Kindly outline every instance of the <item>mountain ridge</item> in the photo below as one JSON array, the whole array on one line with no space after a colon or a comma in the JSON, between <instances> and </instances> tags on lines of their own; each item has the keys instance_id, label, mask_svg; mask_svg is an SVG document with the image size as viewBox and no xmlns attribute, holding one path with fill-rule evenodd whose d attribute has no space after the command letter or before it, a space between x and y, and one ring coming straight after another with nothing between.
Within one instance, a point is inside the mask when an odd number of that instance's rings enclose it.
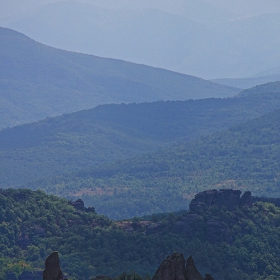
<instances>
[{"instance_id":1,"label":"mountain ridge","mask_svg":"<svg viewBox=\"0 0 280 280\"><path fill-rule=\"evenodd\" d=\"M26 15L21 14L15 17L15 22L2 20L2 25L21 31L44 43L54 46L97 55L105 57L112 57L156 66L206 78L235 77L251 76L253 74L279 65L278 51L279 47L278 28L280 18L274 3L274 12L264 13L264 7L262 12L252 13L252 4L250 9L245 12L246 16L226 16L229 7L223 6L223 12L213 11L214 6L206 1L200 1L199 5L188 3L184 4L179 2L178 6L183 6L182 13L192 10L190 18L178 14L172 14L171 10L163 11L157 11L150 9L141 11L141 3L137 9L128 10L124 9L115 10L97 7L89 1L85 3L69 1L58 1L38 8ZM193 19L194 14L200 14L201 21ZM229 4L231 11L234 5ZM211 10L215 16L210 15Z\"/></svg>"},{"instance_id":2,"label":"mountain ridge","mask_svg":"<svg viewBox=\"0 0 280 280\"><path fill-rule=\"evenodd\" d=\"M48 176L58 175L65 172L72 172L111 161L135 156L139 154L151 152L161 148L195 139L200 136L226 128L241 121L259 116L279 107L280 100L279 93L275 92L234 98L218 99L213 98L200 100L156 102L152 103L107 105L101 105L95 108L44 120L39 122L15 127L0 131L0 146L1 184L6 186L22 184Z\"/></svg>"},{"instance_id":3,"label":"mountain ridge","mask_svg":"<svg viewBox=\"0 0 280 280\"><path fill-rule=\"evenodd\" d=\"M72 198L82 198L89 205L94 204L99 211L115 219L137 216L159 212L165 212L181 210L193 194L204 189L215 188L230 188L251 189L255 196L279 196L278 186L279 182L279 133L280 129L279 125L280 109L271 113L232 127L226 130L207 135L189 143L180 144L151 153L125 160L121 160L98 167L85 169L80 171L35 182L27 186L31 188L42 188L48 192ZM126 208L121 207L126 200Z\"/></svg>"},{"instance_id":4,"label":"mountain ridge","mask_svg":"<svg viewBox=\"0 0 280 280\"><path fill-rule=\"evenodd\" d=\"M234 88L223 86L195 77L161 69L113 59L109 59L55 49L36 42L28 37L10 29L0 28L1 43L0 54L0 72L1 76L0 87L1 108L3 116L0 124L0 128L33 121L76 111L92 108L100 104L117 103L144 102L162 100L186 100L192 98L196 99L215 96L220 97L232 96L240 90Z\"/></svg>"}]
</instances>

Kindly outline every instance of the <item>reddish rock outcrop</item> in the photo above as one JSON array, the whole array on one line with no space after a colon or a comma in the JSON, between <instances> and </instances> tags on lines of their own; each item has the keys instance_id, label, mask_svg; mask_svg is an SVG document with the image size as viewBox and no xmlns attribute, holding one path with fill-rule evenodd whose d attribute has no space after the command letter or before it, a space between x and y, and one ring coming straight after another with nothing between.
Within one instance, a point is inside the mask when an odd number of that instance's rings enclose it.
<instances>
[{"instance_id":1,"label":"reddish rock outcrop","mask_svg":"<svg viewBox=\"0 0 280 280\"><path fill-rule=\"evenodd\" d=\"M220 190L210 190L201 192L195 195L195 198L191 202L189 208L193 213L198 213L205 210L209 207L215 205L219 207L219 208L224 207L228 210L232 210L239 206L246 206L251 207L252 205L251 191L246 191L241 198L241 190L225 189Z\"/></svg>"},{"instance_id":2,"label":"reddish rock outcrop","mask_svg":"<svg viewBox=\"0 0 280 280\"><path fill-rule=\"evenodd\" d=\"M95 210L95 208L93 207L88 207L88 208L84 206L84 203L82 199L79 199L75 201L76 202L70 201L67 203L72 206L77 210L82 211L88 212L95 213L96 213Z\"/></svg>"},{"instance_id":3,"label":"reddish rock outcrop","mask_svg":"<svg viewBox=\"0 0 280 280\"><path fill-rule=\"evenodd\" d=\"M43 280L63 280L63 274L60 268L60 262L58 254L59 253L55 251L50 255L47 258L45 262L45 269L43 272Z\"/></svg>"},{"instance_id":4,"label":"reddish rock outcrop","mask_svg":"<svg viewBox=\"0 0 280 280\"><path fill-rule=\"evenodd\" d=\"M176 253L171 256L167 257L161 264L157 270L152 280L185 280L186 278L186 273L185 266L186 262L183 256L183 254L178 254Z\"/></svg>"},{"instance_id":5,"label":"reddish rock outcrop","mask_svg":"<svg viewBox=\"0 0 280 280\"><path fill-rule=\"evenodd\" d=\"M83 211L85 209L83 200L79 199L74 202L72 201L69 201L70 206L71 205L77 210Z\"/></svg>"},{"instance_id":6,"label":"reddish rock outcrop","mask_svg":"<svg viewBox=\"0 0 280 280\"><path fill-rule=\"evenodd\" d=\"M183 254L174 253L162 262L152 279L153 280L214 280L211 276L210 274L207 274L205 278L202 276L198 270L195 265L192 257L190 256L187 261L184 258Z\"/></svg>"},{"instance_id":7,"label":"reddish rock outcrop","mask_svg":"<svg viewBox=\"0 0 280 280\"><path fill-rule=\"evenodd\" d=\"M186 279L189 280L205 280L200 273L196 267L193 260L192 256L190 256L187 261L186 264Z\"/></svg>"}]
</instances>

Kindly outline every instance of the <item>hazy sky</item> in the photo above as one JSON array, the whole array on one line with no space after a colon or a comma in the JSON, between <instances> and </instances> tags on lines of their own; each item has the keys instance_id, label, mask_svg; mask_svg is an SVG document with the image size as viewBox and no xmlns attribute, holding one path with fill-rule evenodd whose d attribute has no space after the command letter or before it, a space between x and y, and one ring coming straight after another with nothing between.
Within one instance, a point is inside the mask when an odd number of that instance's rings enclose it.
<instances>
[{"instance_id":1,"label":"hazy sky","mask_svg":"<svg viewBox=\"0 0 280 280\"><path fill-rule=\"evenodd\" d=\"M42 43L59 48L112 58L116 58L168 69L205 78L238 77L247 77L280 66L280 0L67 0L0 0L0 25L17 30ZM45 5L56 2L65 2L58 5ZM157 12L157 10L163 11L168 13Z\"/></svg>"},{"instance_id":2,"label":"hazy sky","mask_svg":"<svg viewBox=\"0 0 280 280\"><path fill-rule=\"evenodd\" d=\"M78 2L83 2L108 8L129 9L154 8L186 16L195 16L200 10L202 15L208 6L215 6L222 12L226 11L230 14L238 16L247 16L265 13L280 13L280 0L75 0ZM12 15L14 13L19 13L46 3L58 2L66 0L0 0L0 10L3 10L0 13L3 17L4 11L6 16ZM193 15L192 10L196 10Z\"/></svg>"}]
</instances>

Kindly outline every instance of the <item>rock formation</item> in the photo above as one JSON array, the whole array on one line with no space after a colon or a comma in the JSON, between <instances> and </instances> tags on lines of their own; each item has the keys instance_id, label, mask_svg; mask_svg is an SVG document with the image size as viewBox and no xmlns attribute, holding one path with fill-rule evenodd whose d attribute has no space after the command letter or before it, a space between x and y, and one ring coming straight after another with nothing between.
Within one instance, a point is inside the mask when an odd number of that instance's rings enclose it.
<instances>
[{"instance_id":1,"label":"rock formation","mask_svg":"<svg viewBox=\"0 0 280 280\"><path fill-rule=\"evenodd\" d=\"M210 190L201 192L195 195L195 198L191 202L189 208L193 213L198 213L207 209L208 207L216 205L220 208L224 207L228 210L232 210L239 206L246 206L251 207L252 205L251 191L246 191L241 198L241 190L225 189L218 190Z\"/></svg>"},{"instance_id":2,"label":"rock formation","mask_svg":"<svg viewBox=\"0 0 280 280\"><path fill-rule=\"evenodd\" d=\"M242 206L251 207L253 198L250 191L246 191L240 198L241 190L223 189L221 190L210 190L201 192L195 195L195 197L191 202L189 207L190 211L174 222L170 229L173 233L185 234L186 238L191 238L199 232L201 233L205 233L205 237L210 243L221 242L226 242L230 244L235 240L231 229L238 221L232 217L222 218L207 216L207 209L212 206L215 206L221 209L232 211L237 207ZM146 229L146 233L147 235L159 233L165 229L163 223L155 223L150 225Z\"/></svg>"},{"instance_id":3,"label":"rock formation","mask_svg":"<svg viewBox=\"0 0 280 280\"><path fill-rule=\"evenodd\" d=\"M190 256L187 261L186 264L186 279L189 280L204 280L204 279L196 267L193 260L192 256Z\"/></svg>"},{"instance_id":4,"label":"rock formation","mask_svg":"<svg viewBox=\"0 0 280 280\"><path fill-rule=\"evenodd\" d=\"M75 201L76 202L70 201L67 203L72 206L76 209L76 210L90 212L95 213L95 208L93 207L88 207L88 208L84 206L84 203L82 199L79 199Z\"/></svg>"},{"instance_id":5,"label":"rock formation","mask_svg":"<svg viewBox=\"0 0 280 280\"><path fill-rule=\"evenodd\" d=\"M47 258L45 262L45 269L43 272L43 280L63 280L63 274L60 268L60 262L58 254L59 253L55 251L50 255Z\"/></svg>"},{"instance_id":6,"label":"rock formation","mask_svg":"<svg viewBox=\"0 0 280 280\"><path fill-rule=\"evenodd\" d=\"M251 207L253 202L252 195L251 197L251 192L249 191L245 191L240 200L240 206L246 206Z\"/></svg>"},{"instance_id":7,"label":"rock formation","mask_svg":"<svg viewBox=\"0 0 280 280\"><path fill-rule=\"evenodd\" d=\"M76 209L82 211L85 209L83 200L79 199L74 202L72 201L69 201L70 206L71 205Z\"/></svg>"},{"instance_id":8,"label":"rock formation","mask_svg":"<svg viewBox=\"0 0 280 280\"><path fill-rule=\"evenodd\" d=\"M178 254L176 253L171 256L167 257L161 264L157 270L152 280L185 280L186 278L186 273L185 268L186 262L183 256L183 254Z\"/></svg>"},{"instance_id":9,"label":"rock formation","mask_svg":"<svg viewBox=\"0 0 280 280\"><path fill-rule=\"evenodd\" d=\"M209 273L204 278L200 273L196 267L194 263L193 258L190 256L187 261L184 258L183 254L174 253L162 262L152 279L153 280L214 280Z\"/></svg>"}]
</instances>

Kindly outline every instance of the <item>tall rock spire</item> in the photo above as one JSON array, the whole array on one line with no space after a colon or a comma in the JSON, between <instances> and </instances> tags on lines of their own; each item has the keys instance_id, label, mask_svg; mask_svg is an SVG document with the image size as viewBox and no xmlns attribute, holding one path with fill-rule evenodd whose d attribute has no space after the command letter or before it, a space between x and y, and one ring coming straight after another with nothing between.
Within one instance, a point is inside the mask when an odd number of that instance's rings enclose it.
<instances>
[{"instance_id":1,"label":"tall rock spire","mask_svg":"<svg viewBox=\"0 0 280 280\"><path fill-rule=\"evenodd\" d=\"M63 280L63 274L60 268L60 262L58 254L58 252L56 251L52 253L46 258L45 265L45 269L43 272L43 280Z\"/></svg>"}]
</instances>

